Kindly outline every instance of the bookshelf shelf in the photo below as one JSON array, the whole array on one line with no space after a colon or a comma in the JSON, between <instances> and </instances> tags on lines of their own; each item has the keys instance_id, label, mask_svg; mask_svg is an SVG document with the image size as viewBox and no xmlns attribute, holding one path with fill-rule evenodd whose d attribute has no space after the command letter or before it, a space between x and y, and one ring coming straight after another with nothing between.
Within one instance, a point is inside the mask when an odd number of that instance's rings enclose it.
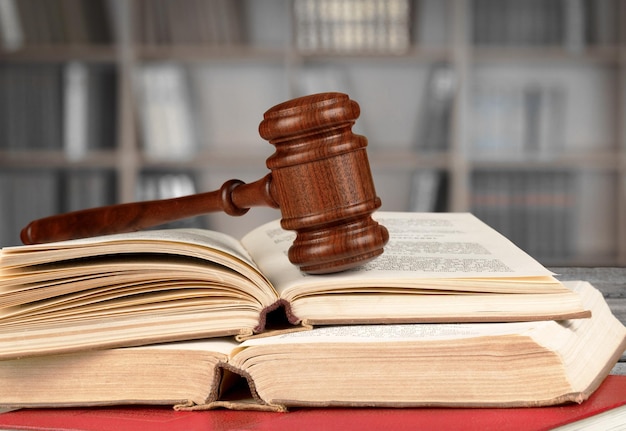
<instances>
[{"instance_id":1,"label":"bookshelf shelf","mask_svg":"<svg viewBox=\"0 0 626 431\"><path fill-rule=\"evenodd\" d=\"M448 169L450 165L450 153L446 151L431 154L423 153L419 154L414 151L369 151L370 164L374 170L387 170L410 171L417 169Z\"/></svg>"},{"instance_id":2,"label":"bookshelf shelf","mask_svg":"<svg viewBox=\"0 0 626 431\"><path fill-rule=\"evenodd\" d=\"M84 14L79 33L56 33L62 25L43 25L44 34L24 15L36 7L9 0L22 13L24 38L0 31L0 120L0 147L0 201L17 199L13 187L34 187L61 196L79 188L81 175L93 174L87 194L102 194L100 199L75 198L72 206L131 201L151 197L171 197L158 193L159 181L175 181L164 189L194 182L187 192L213 190L232 177L251 182L266 172L265 161L274 149L257 135L263 112L274 104L307 93L336 90L348 93L362 106L354 131L368 137L370 162L384 210L473 211L543 262L553 265L626 265L626 32L619 24L626 21L626 0L573 1L558 3L543 1L516 4L519 19L506 11L512 0L387 0L398 34L392 39L389 26L376 43L362 35L365 24L337 16L320 25L321 16L300 16L318 0L209 0L202 2L186 0L76 0ZM26 90L19 94L6 82L18 82L16 69L36 71L55 85L39 88L52 93L57 115L31 109L38 99ZM14 221L0 232L0 246L14 243L23 221L66 209L67 204L26 204L6 215L0 208L0 218ZM553 242L561 247L546 253L511 229L512 219L525 223L568 226ZM253 211L243 220L218 215L202 218L199 224L238 235L276 215L275 211ZM543 206L506 205L483 207L478 203L508 194L531 200L541 190L554 202ZM70 65L81 63L95 84L87 98L77 90L69 97ZM68 137L66 118L74 119L73 133L89 133L94 144L73 154L66 149ZM337 40L307 34L314 21ZM533 31L523 26L543 7L547 8ZM50 144L41 148L31 143L51 134ZM70 98L80 114L67 115ZM62 0L48 0L47 10L53 10ZM176 2L176 13L161 13ZM86 117L76 106L88 106ZM578 7L586 8L581 22Z\"/></svg>"},{"instance_id":3,"label":"bookshelf shelf","mask_svg":"<svg viewBox=\"0 0 626 431\"><path fill-rule=\"evenodd\" d=\"M148 169L181 170L190 169L195 170L218 169L265 169L265 159L272 153L264 154L258 154L250 153L243 155L239 154L217 153L208 151L204 151L195 155L193 158L186 160L161 160L148 157L145 156L141 158L140 165L144 168Z\"/></svg>"},{"instance_id":4,"label":"bookshelf shelf","mask_svg":"<svg viewBox=\"0 0 626 431\"><path fill-rule=\"evenodd\" d=\"M48 45L38 45L25 47L17 51L4 51L0 50L0 60L11 62L56 62L79 61L113 63L117 61L117 55L115 46L111 45L80 45L70 46Z\"/></svg>"},{"instance_id":5,"label":"bookshelf shelf","mask_svg":"<svg viewBox=\"0 0 626 431\"><path fill-rule=\"evenodd\" d=\"M253 47L245 45L219 46L186 45L168 46L155 46L141 45L136 48L136 52L138 60L152 61L157 60L176 61L190 63L203 63L209 61L224 61L265 62L279 62L284 60L287 54L284 49L265 47Z\"/></svg>"},{"instance_id":6,"label":"bookshelf shelf","mask_svg":"<svg viewBox=\"0 0 626 431\"><path fill-rule=\"evenodd\" d=\"M0 151L0 168L6 169L11 168L35 169L48 168L62 169L66 168L70 169L75 168L97 168L116 169L118 162L119 152L115 150L107 151L93 151L76 160L71 160L63 151L30 150L24 151Z\"/></svg>"},{"instance_id":7,"label":"bookshelf shelf","mask_svg":"<svg viewBox=\"0 0 626 431\"><path fill-rule=\"evenodd\" d=\"M553 157L527 155L517 159L491 159L473 160L469 162L473 169L529 169L529 165L534 169L548 170L566 168L580 170L602 170L616 172L620 171L620 157L616 158L615 152L601 152L577 154L565 154Z\"/></svg>"},{"instance_id":8,"label":"bookshelf shelf","mask_svg":"<svg viewBox=\"0 0 626 431\"><path fill-rule=\"evenodd\" d=\"M580 63L589 63L601 65L617 65L620 63L619 58L620 47L616 46L590 47L586 47L580 51L571 51L559 46L552 47L472 47L472 54L474 63L526 63L530 62L535 63L554 63L574 66Z\"/></svg>"},{"instance_id":9,"label":"bookshelf shelf","mask_svg":"<svg viewBox=\"0 0 626 431\"><path fill-rule=\"evenodd\" d=\"M416 62L423 63L427 63L445 61L452 61L452 53L447 49L443 48L413 47L405 52L399 53L344 53L340 52L334 53L311 53L301 52L294 50L292 55L302 58L303 61L312 60L318 61L351 62L387 61L400 62L405 61L411 63Z\"/></svg>"}]
</instances>

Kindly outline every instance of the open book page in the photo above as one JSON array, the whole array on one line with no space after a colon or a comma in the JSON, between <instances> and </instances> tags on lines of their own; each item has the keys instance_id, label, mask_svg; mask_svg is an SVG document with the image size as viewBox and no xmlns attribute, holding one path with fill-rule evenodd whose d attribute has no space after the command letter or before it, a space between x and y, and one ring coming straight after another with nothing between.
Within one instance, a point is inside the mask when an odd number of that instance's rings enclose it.
<instances>
[{"instance_id":1,"label":"open book page","mask_svg":"<svg viewBox=\"0 0 626 431\"><path fill-rule=\"evenodd\" d=\"M547 405L569 401L582 402L599 385L624 350L626 339L626 328L612 315L601 294L588 283L574 283L570 286L581 293L585 306L593 310L592 318L573 321L550 320L531 322L458 324L360 325L316 328L310 331L248 340L234 350L229 363L248 370L257 384L258 394L269 403L327 405L339 401L363 403L383 401L398 406L404 403L436 405Z\"/></svg>"},{"instance_id":2,"label":"open book page","mask_svg":"<svg viewBox=\"0 0 626 431\"><path fill-rule=\"evenodd\" d=\"M0 358L9 358L50 353L64 353L95 348L128 346L186 339L233 335L250 335L259 324L261 311L277 302L277 293L262 274L257 270L239 243L233 239L217 233L201 230L165 230L142 232L58 243L4 249L0 261ZM24 336L25 327L29 337Z\"/></svg>"},{"instance_id":3,"label":"open book page","mask_svg":"<svg viewBox=\"0 0 626 431\"><path fill-rule=\"evenodd\" d=\"M254 284L261 287L275 300L276 294L269 282L257 268L248 253L236 239L219 232L199 229L162 230L144 231L51 243L23 246L7 247L1 250L0 283L0 291L5 292L18 284L13 281L12 273L17 269L33 265L43 264L102 255L121 255L134 254L182 256L199 258L231 269L251 280ZM79 264L71 263L65 270L79 272L85 268Z\"/></svg>"},{"instance_id":4,"label":"open book page","mask_svg":"<svg viewBox=\"0 0 626 431\"><path fill-rule=\"evenodd\" d=\"M332 290L342 286L360 286L364 288L377 288L381 286L403 288L409 287L445 291L480 291L518 293L536 293L561 291L565 290L548 270L502 235L469 213L419 213L377 212L374 218L389 229L390 238L383 255L359 268L336 274L320 276L305 274L289 263L286 254L296 234L281 229L278 222L272 222L252 231L242 239L242 243L249 252L261 270L266 275L283 297L287 298L300 292L300 288L316 286L324 290Z\"/></svg>"},{"instance_id":5,"label":"open book page","mask_svg":"<svg viewBox=\"0 0 626 431\"><path fill-rule=\"evenodd\" d=\"M234 348L238 347L240 343L229 337L218 337L214 338L177 342L154 344L145 346L135 347L133 349L160 350L187 351L195 351L212 352L220 354L225 358L231 353Z\"/></svg>"},{"instance_id":6,"label":"open book page","mask_svg":"<svg viewBox=\"0 0 626 431\"><path fill-rule=\"evenodd\" d=\"M79 276L75 276L76 268L58 268L55 272L56 279L64 282L51 283L49 278L43 279L40 271L18 277L7 277L7 281L16 280L16 288L6 289L0 294L2 306L0 310L1 325L5 326L12 323L39 322L59 323L66 319L75 319L78 313L93 319L97 317L106 318L113 314L120 316L134 314L164 312L184 303L188 308L215 308L224 309L224 300L257 304L263 296L248 284L243 283L243 278L237 273L199 263L182 265L171 258L154 260L141 259L123 260L109 260L89 265L84 262ZM260 307L276 299L268 298ZM219 286L214 281L219 279Z\"/></svg>"},{"instance_id":7,"label":"open book page","mask_svg":"<svg viewBox=\"0 0 626 431\"><path fill-rule=\"evenodd\" d=\"M129 244L145 242L155 247L154 253L159 253L156 243L161 243L163 248L169 244L179 245L182 251L186 250L185 245L194 245L199 246L198 254L204 255L201 249L220 251L234 257L251 266L255 266L254 262L240 242L228 235L214 231L198 229L159 229L117 234L48 243L6 247L2 248L2 266L6 268L52 262L64 259L69 259L99 254L107 250L112 253L132 252L136 250Z\"/></svg>"},{"instance_id":8,"label":"open book page","mask_svg":"<svg viewBox=\"0 0 626 431\"><path fill-rule=\"evenodd\" d=\"M427 323L388 325L342 325L316 328L310 331L288 333L270 337L249 339L233 350L233 355L249 346L286 344L337 343L376 343L455 340L470 338L503 336L508 335L528 336L551 351L562 353L567 361L567 366L572 372L572 377L585 374L584 368L589 368L589 362L613 363L618 359L626 345L626 329L612 313L601 293L586 281L567 281L563 283L570 289L579 293L585 306L592 311L592 317L588 319L577 319L558 321L549 320L524 322L492 323L451 323L433 324ZM621 342L621 347L615 349Z\"/></svg>"},{"instance_id":9,"label":"open book page","mask_svg":"<svg viewBox=\"0 0 626 431\"><path fill-rule=\"evenodd\" d=\"M232 351L233 356L250 346L296 344L324 344L375 343L439 341L505 335L518 335L533 330L540 329L551 323L550 321L536 321L534 322L485 323L454 323L432 324L428 323L410 324L360 325L341 325L315 328L309 331L287 333L269 337L252 338L245 341Z\"/></svg>"}]
</instances>

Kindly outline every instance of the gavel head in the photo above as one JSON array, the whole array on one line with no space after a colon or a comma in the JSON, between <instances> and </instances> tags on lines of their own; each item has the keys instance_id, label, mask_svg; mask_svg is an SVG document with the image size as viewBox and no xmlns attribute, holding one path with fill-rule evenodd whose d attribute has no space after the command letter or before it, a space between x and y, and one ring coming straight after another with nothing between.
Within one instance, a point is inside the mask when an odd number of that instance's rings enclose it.
<instances>
[{"instance_id":1,"label":"gavel head","mask_svg":"<svg viewBox=\"0 0 626 431\"><path fill-rule=\"evenodd\" d=\"M352 127L360 113L359 105L343 93L321 93L294 99L275 106L267 111L259 127L259 134L276 147L276 151L267 161L267 167L272 171L272 194L278 203L282 216L281 227L297 232L295 241L289 250L289 260L303 271L315 274L337 272L352 268L371 260L381 254L389 236L387 229L372 219L371 214L382 205L376 194L366 151L367 138L352 133Z\"/></svg>"}]
</instances>

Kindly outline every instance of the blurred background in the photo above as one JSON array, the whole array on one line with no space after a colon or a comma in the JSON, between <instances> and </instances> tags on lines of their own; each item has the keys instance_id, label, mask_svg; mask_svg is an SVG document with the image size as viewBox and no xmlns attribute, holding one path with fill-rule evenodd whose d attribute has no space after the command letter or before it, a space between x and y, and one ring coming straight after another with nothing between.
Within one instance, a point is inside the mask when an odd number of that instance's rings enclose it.
<instances>
[{"instance_id":1,"label":"blurred background","mask_svg":"<svg viewBox=\"0 0 626 431\"><path fill-rule=\"evenodd\" d=\"M0 0L0 246L19 244L19 230L33 219L61 212L120 202L172 197L217 189L229 178L253 181L267 174L265 161L275 149L257 135L264 111L276 104L304 94L327 91L345 92L361 105L361 115L353 130L368 137L368 150L377 191L387 211L471 211L546 265L626 265L626 0ZM263 222L280 217L279 211L257 207L241 218L215 214L179 221L172 226L211 228L239 236Z\"/></svg>"}]
</instances>

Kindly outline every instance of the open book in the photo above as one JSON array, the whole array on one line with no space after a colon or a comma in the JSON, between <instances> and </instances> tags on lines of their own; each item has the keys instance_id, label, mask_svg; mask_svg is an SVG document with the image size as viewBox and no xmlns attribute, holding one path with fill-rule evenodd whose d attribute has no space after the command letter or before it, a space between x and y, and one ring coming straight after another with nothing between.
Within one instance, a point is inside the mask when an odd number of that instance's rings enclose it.
<instances>
[{"instance_id":1,"label":"open book","mask_svg":"<svg viewBox=\"0 0 626 431\"><path fill-rule=\"evenodd\" d=\"M599 386L626 348L626 329L611 312L601 293L586 282L564 282L580 294L585 306L592 311L592 318L554 321L491 323L358 325L320 327L311 330L250 339L239 344L231 338L222 338L17 359L0 361L0 406L17 407L127 404L179 404L179 408L216 408L284 410L296 406L377 406L381 407L440 406L489 407L538 406L583 401Z\"/></svg>"},{"instance_id":2,"label":"open book","mask_svg":"<svg viewBox=\"0 0 626 431\"><path fill-rule=\"evenodd\" d=\"M233 335L244 337L269 330L268 322L284 322L289 327L307 328L330 324L500 321L524 321L590 317L578 295L565 287L545 268L493 229L467 213L381 213L375 217L390 230L390 240L382 256L358 269L330 275L306 275L289 262L286 254L295 234L282 230L278 221L257 228L239 242L225 235L204 230L174 230L150 231L55 243L4 248L0 257L0 359L64 352Z\"/></svg>"}]
</instances>

